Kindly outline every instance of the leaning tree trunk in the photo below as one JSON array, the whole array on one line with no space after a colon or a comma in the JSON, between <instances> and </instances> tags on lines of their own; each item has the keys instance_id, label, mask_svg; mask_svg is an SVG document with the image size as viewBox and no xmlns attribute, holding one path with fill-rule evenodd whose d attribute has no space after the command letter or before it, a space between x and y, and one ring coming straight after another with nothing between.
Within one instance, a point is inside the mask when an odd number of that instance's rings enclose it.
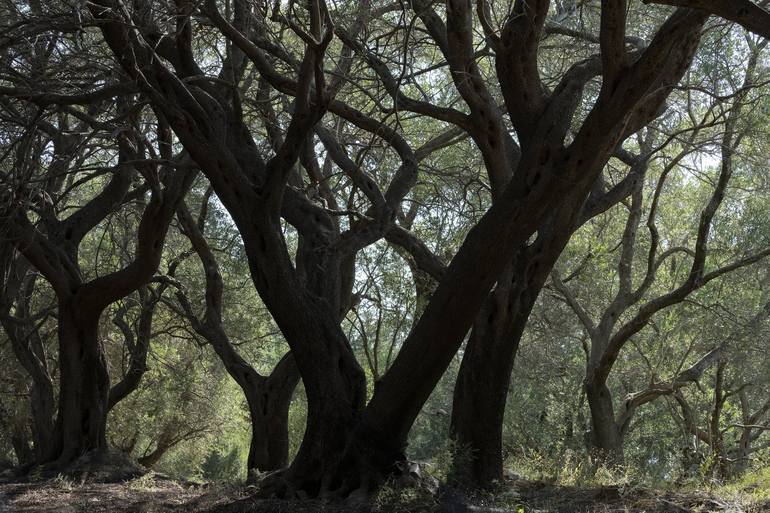
<instances>
[{"instance_id":1,"label":"leaning tree trunk","mask_svg":"<svg viewBox=\"0 0 770 513\"><path fill-rule=\"evenodd\" d=\"M509 340L502 337L496 332L498 318L515 328L523 327L523 323L516 323L509 316L506 308L491 294L480 312L479 318L472 329L455 386L450 431L450 435L454 444L451 480L459 485L474 488L487 488L503 476L502 438L502 430L508 383L522 329ZM495 359L487 360L488 354L495 354Z\"/></svg>"},{"instance_id":2,"label":"leaning tree trunk","mask_svg":"<svg viewBox=\"0 0 770 513\"><path fill-rule=\"evenodd\" d=\"M500 314L482 306L486 319L480 316L474 321L472 334L456 391L456 406L461 408L453 420L455 440L465 439L469 452L470 465L463 474L482 483L502 476L500 428L486 423L501 423L507 388L518 342L529 312L546 277L574 229L573 223L592 191L592 186L616 145L653 117L661 102L689 64L699 37L696 27L705 20L704 16L691 16L686 23L681 23L687 43L680 45L681 54L674 58L663 59L656 70L659 84L647 83L643 86L657 88L656 95L641 100L646 94L639 96L638 82L632 77L603 77L609 80L625 81L626 94L617 89L608 94L602 94L579 132L580 136L566 148L561 146L564 134L558 135L567 103L551 100L551 105L541 111L532 110L524 123L519 120L522 129L535 118L539 119L528 139L524 130L520 133L521 157L517 167L517 176L502 194L493 194L495 202L490 212L498 207L525 176L533 176L532 188L525 189L523 204L531 200L528 219L538 216L538 207L547 201L555 215L556 222L550 225L545 211L532 232L540 240L546 240L553 250L542 262L534 261L518 270L517 278L525 284L512 284L511 297L497 304L516 310L517 300L519 312ZM530 98L519 104L522 97L519 80L527 66L519 67L530 58L530 69L537 69L535 54L522 54L510 48L526 47L524 34L538 25L537 16L529 17L540 9L541 21L547 11L547 2L532 8L529 13L520 5L521 11L509 23L506 36L521 34L522 39L515 42L509 40L504 49L507 59L498 54L496 67L512 120L516 126L515 114L533 107ZM535 191L545 176L553 172L554 167L562 177L568 175L568 168L578 169L575 180L569 190L557 193L558 179L552 182L554 189L550 196L537 200ZM454 25L463 17L458 14L451 19L455 34L461 37L471 32L472 22L467 10L459 2L451 8L466 15L465 24ZM490 324L490 313L511 324L504 340L499 340L501 332L493 329L481 330L485 322ZM456 84L461 91L464 82L473 83L468 66L462 70L463 83ZM464 94L472 110L479 99L472 94ZM528 298L518 298L516 287L528 288ZM582 83L577 81L564 89L576 88L578 98L582 91ZM521 250L529 237L525 237L511 248ZM487 256L485 270L494 269L493 258ZM429 18L423 21L436 32L441 32ZM483 152L485 142L476 136L475 140ZM486 118L489 110L480 110L479 117ZM531 83L538 84L540 80L534 72ZM643 103L649 103L649 109L636 110ZM539 275L542 283L538 283L530 274ZM559 155L559 164L553 164L554 155ZM612 129L605 123L609 120L616 125ZM475 462L477 458L487 459L487 463ZM679 11L667 24L684 13ZM462 469L456 467L455 472L463 475ZM484 432L484 428L494 430L492 434ZM476 91L483 87L473 84ZM662 53L673 55L669 49ZM531 92L539 94L536 86ZM473 55L465 51L466 58ZM547 113L555 117L542 117ZM474 393L466 388L476 388ZM451 63L453 56L446 56ZM511 251L511 259L517 254ZM494 381L494 387L486 386Z\"/></svg>"},{"instance_id":3,"label":"leaning tree trunk","mask_svg":"<svg viewBox=\"0 0 770 513\"><path fill-rule=\"evenodd\" d=\"M471 333L455 386L451 424L451 436L455 446L455 457L453 461L452 477L458 484L475 488L485 488L502 479L503 473L502 439L503 423L507 394L515 357L528 316L535 301L539 287L531 297L529 291L514 284L512 290L499 293L505 297L497 299L493 291L483 307Z\"/></svg>"},{"instance_id":4,"label":"leaning tree trunk","mask_svg":"<svg viewBox=\"0 0 770 513\"><path fill-rule=\"evenodd\" d=\"M559 87L553 101L544 97L537 73L536 45L549 2L540 2L536 10L521 12L521 16L512 16L496 45L499 50L496 69L513 122L525 148L514 181L472 229L452 261L443 280L365 409L365 378L339 325L339 307L308 291L299 280L288 256L279 217L280 208L299 231L310 234L322 260L337 243L335 230L322 226L328 216L310 203L291 210L292 190L284 185L295 160L297 137L307 135L307 124L319 121L321 110L310 107L306 87L283 87L298 95L289 134L277 155L265 166L238 110L229 107L229 93L219 99L197 87L189 87L157 59L157 55L112 1L100 0L88 5L124 71L153 90L154 108L165 111L181 142L204 171L241 232L254 283L291 348L308 396L308 424L299 454L288 471L288 482L311 496L324 491L348 492L354 487L370 490L404 455L409 430L464 339L490 290L519 248L534 234L549 212L571 197L582 202L619 141L654 116L672 87L690 63L707 15L681 10L668 19L640 59L618 70L609 65L599 98L567 148L562 145L570 122L563 113L580 100L565 98L562 92L576 89L570 81ZM441 32L437 39L467 43L452 64L458 87L481 121L491 115L468 90L484 88L479 72L468 81L468 70L473 70L472 20L465 2L452 2L452 34L427 13L425 24ZM505 148L504 125L499 118L492 130L471 130L473 138L481 148ZM261 72L269 67L248 38L214 16L214 22L248 52ZM485 151L485 163L496 171L512 171L506 151ZM318 261L319 274L333 274L340 266ZM216 11L216 2L208 2L209 11ZM326 283L340 280L326 275Z\"/></svg>"},{"instance_id":5,"label":"leaning tree trunk","mask_svg":"<svg viewBox=\"0 0 770 513\"><path fill-rule=\"evenodd\" d=\"M505 409L512 372L518 347L532 309L556 261L579 224L576 220L581 214L581 205L568 201L547 218L538 231L538 239L530 245L520 245L508 270L501 275L498 285L489 295L475 321L464 353L454 393L451 427L451 436L458 452L453 462L452 476L460 485L475 488L486 488L503 478L502 434ZM584 220L594 213L587 208L580 219Z\"/></svg>"},{"instance_id":6,"label":"leaning tree trunk","mask_svg":"<svg viewBox=\"0 0 770 513\"><path fill-rule=\"evenodd\" d=\"M510 287L497 287L488 297L474 324L465 350L454 393L451 427L451 435L457 451L453 464L452 476L460 485L484 489L503 478L502 434L505 408L515 357L531 311L553 265L560 251L544 253L534 258L528 248L522 246L517 253L513 266L514 280L510 273L505 273L500 283L510 282ZM539 260L538 265L531 266L535 258ZM540 251L545 249L539 243L536 248Z\"/></svg>"},{"instance_id":7,"label":"leaning tree trunk","mask_svg":"<svg viewBox=\"0 0 770 513\"><path fill-rule=\"evenodd\" d=\"M76 293L75 297L59 299L58 322L60 369L59 416L57 427L55 450L51 458L61 466L89 451L106 449L107 445L106 438L106 423L109 389L110 385L104 349L98 335L99 311L93 311L83 307Z\"/></svg>"}]
</instances>

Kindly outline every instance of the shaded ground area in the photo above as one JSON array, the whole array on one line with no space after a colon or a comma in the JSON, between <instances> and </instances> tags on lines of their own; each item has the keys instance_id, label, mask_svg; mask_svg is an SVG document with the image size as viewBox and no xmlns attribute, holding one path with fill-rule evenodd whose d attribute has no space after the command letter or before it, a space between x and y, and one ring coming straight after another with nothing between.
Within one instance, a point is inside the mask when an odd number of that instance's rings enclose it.
<instances>
[{"instance_id":1,"label":"shaded ground area","mask_svg":"<svg viewBox=\"0 0 770 513\"><path fill-rule=\"evenodd\" d=\"M216 505L215 497L207 495L205 486L185 486L172 481L162 480L149 481L141 479L124 483L78 483L63 479L55 479L50 481L26 483L0 483L0 513L108 513L145 513L180 511L203 511Z\"/></svg>"},{"instance_id":2,"label":"shaded ground area","mask_svg":"<svg viewBox=\"0 0 770 513\"><path fill-rule=\"evenodd\" d=\"M181 483L153 476L145 476L122 483L97 483L61 478L35 482L0 481L0 513L179 513L309 513L313 512L398 513L436 512L447 513L582 513L699 513L714 512L737 513L770 513L770 502L760 503L736 498L726 499L695 491L682 492L613 487L585 488L556 486L541 482L515 481L503 493L466 500L456 495L445 495L441 498L412 490L386 492L367 506L334 505L312 502L265 501L254 497L255 489L251 487Z\"/></svg>"}]
</instances>

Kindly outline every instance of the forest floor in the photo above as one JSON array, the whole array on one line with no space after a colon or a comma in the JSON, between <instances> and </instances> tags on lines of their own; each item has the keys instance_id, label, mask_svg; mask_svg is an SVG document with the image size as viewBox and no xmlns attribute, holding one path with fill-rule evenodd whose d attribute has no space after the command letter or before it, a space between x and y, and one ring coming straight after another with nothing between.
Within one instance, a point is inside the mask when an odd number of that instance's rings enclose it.
<instances>
[{"instance_id":1,"label":"forest floor","mask_svg":"<svg viewBox=\"0 0 770 513\"><path fill-rule=\"evenodd\" d=\"M424 493L405 490L381 494L371 504L364 507L325 504L311 501L297 502L260 500L253 497L256 488L232 485L183 483L149 475L118 484L83 482L62 478L40 481L0 480L0 513L265 513L313 513L317 512L340 513L415 513L419 512L456 513L700 513L714 512L735 513L770 513L770 498L759 499L751 490L722 497L699 491L652 490L643 488L610 486L596 487L575 487L559 486L536 481L513 481L499 494L467 500L440 498Z\"/></svg>"}]
</instances>

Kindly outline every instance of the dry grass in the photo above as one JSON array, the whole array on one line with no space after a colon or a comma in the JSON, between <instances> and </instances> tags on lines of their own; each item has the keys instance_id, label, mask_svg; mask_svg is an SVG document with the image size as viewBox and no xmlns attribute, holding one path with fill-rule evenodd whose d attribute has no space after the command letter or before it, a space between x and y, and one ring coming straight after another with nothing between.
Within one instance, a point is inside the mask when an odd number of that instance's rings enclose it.
<instances>
[{"instance_id":1,"label":"dry grass","mask_svg":"<svg viewBox=\"0 0 770 513\"><path fill-rule=\"evenodd\" d=\"M0 484L0 513L109 513L158 513L188 511L201 511L205 509L188 509L188 505L194 504L208 495L206 487L183 486L172 481L164 480L153 480L152 483L141 477L143 483L139 486L129 481L125 483L78 483L62 477L42 482ZM200 506L207 508L216 504L212 497L208 502L201 502Z\"/></svg>"},{"instance_id":2,"label":"dry grass","mask_svg":"<svg viewBox=\"0 0 770 513\"><path fill-rule=\"evenodd\" d=\"M503 492L464 500L444 500L434 497L424 497L409 493L386 495L386 499L374 500L370 506L354 508L339 504L325 504L309 501L301 502L269 501L256 499L254 487L184 484L150 475L122 483L79 482L64 478L35 482L0 482L0 513L259 513L336 513L351 512L394 513L399 512L484 513L712 513L770 513L770 502L754 501L751 495L729 494L723 498L701 491L654 490L614 486L584 487L555 485L537 481L511 481Z\"/></svg>"}]
</instances>

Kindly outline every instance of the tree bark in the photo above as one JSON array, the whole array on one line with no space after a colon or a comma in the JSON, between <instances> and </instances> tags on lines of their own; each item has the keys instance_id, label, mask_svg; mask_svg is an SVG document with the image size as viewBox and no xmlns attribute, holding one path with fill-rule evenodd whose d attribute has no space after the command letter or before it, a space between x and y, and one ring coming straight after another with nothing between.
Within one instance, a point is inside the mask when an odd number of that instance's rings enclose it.
<instances>
[{"instance_id":1,"label":"tree bark","mask_svg":"<svg viewBox=\"0 0 770 513\"><path fill-rule=\"evenodd\" d=\"M612 397L608 387L605 383L596 383L586 382L585 389L591 415L590 451L596 463L610 465L622 464L623 460L623 435L620 428L616 423Z\"/></svg>"},{"instance_id":2,"label":"tree bark","mask_svg":"<svg viewBox=\"0 0 770 513\"><path fill-rule=\"evenodd\" d=\"M451 431L451 436L459 452L453 463L452 477L461 485L473 488L486 488L503 479L502 436L504 412L516 354L531 311L553 267L577 226L576 219L582 215L580 207L569 200L545 221L538 231L538 238L531 244L520 245L509 268L501 277L496 288L491 292L474 322L462 361L454 391Z\"/></svg>"},{"instance_id":3,"label":"tree bark","mask_svg":"<svg viewBox=\"0 0 770 513\"><path fill-rule=\"evenodd\" d=\"M504 272L496 290L489 296L473 326L456 386L452 426L453 437L461 453L454 463L454 476L472 486L487 486L496 479L502 479L501 426L510 375L519 341L533 304L558 256L574 230L575 214L583 208L583 196L574 190L564 196L564 203L558 206L550 224L547 220L537 231L538 239L547 239L550 250L539 263L528 263L524 243L514 259L516 282L508 286L508 278ZM566 101L552 113L548 109L564 101L557 97L540 112L522 116L521 133L535 129L531 124L545 112L554 115L547 131L558 132L558 126L571 116L567 113L581 93L582 81L592 77L594 72L590 64L583 69L576 67L573 82L566 89ZM619 20L610 21L620 36L620 41L603 49L605 80L614 79L611 55L605 55L609 49L622 53L625 21L621 15ZM531 141L522 138L522 159L526 160L530 151L545 156L562 151L559 137L556 144L543 143L540 149L536 143L545 138L541 135ZM537 105L531 99L521 104L522 95L518 91L506 96L512 118L519 111L536 110ZM513 81L527 74L527 70L509 70L505 59L497 57L498 76ZM608 192L599 200L604 210L628 194L619 189ZM494 199L499 200L502 180L494 175L490 165L492 158L486 158ZM441 23L424 15L423 21L432 31L436 40L442 40ZM451 45L458 34L462 35L462 24L450 26L448 21L447 30L457 32L443 44ZM543 172L519 165L518 177L527 172L537 177ZM535 21L529 20L530 27L519 27L516 32L537 31ZM530 86L538 97L536 72L531 72ZM669 77L665 71L661 76L676 81L681 70L673 68ZM536 3L531 6L532 11L547 11L547 3ZM525 67L536 60L529 54L520 59ZM499 44L498 35L485 26L488 37ZM638 122L638 118L625 126L628 134ZM473 94L464 94L473 112ZM521 12L517 18L525 19L530 13ZM520 66L520 61L512 56L513 66ZM475 136L477 143L484 153L484 144ZM593 173L588 163L584 175ZM587 163L586 159L577 157L579 163ZM605 149L598 140L595 147ZM483 117L487 114L480 108L479 115ZM420 9L429 12L424 4ZM526 84L515 88L526 89ZM624 58L615 54L614 59ZM454 6L459 11L467 10ZM649 112L640 117L649 117Z\"/></svg>"},{"instance_id":4,"label":"tree bark","mask_svg":"<svg viewBox=\"0 0 770 513\"><path fill-rule=\"evenodd\" d=\"M184 312L194 329L210 343L230 375L242 389L249 408L252 432L247 465L248 470L254 469L262 472L283 469L288 463L288 415L293 393L299 380L299 373L291 353L286 354L269 376L262 376L242 357L231 343L222 323L222 300L224 285L217 261L203 234L209 192L206 196L197 223L184 204L178 209L177 216L185 234L189 239L203 266L206 284L205 303L205 312L201 321L194 312L187 297L180 291L177 296Z\"/></svg>"},{"instance_id":5,"label":"tree bark","mask_svg":"<svg viewBox=\"0 0 770 513\"><path fill-rule=\"evenodd\" d=\"M285 468L288 464L289 439L288 430L289 409L293 393L299 380L299 375L291 354L286 354L269 376L258 381L258 385L251 388L243 388L249 407L252 429L252 435L247 464L247 468L262 471L270 471Z\"/></svg>"},{"instance_id":6,"label":"tree bark","mask_svg":"<svg viewBox=\"0 0 770 513\"><path fill-rule=\"evenodd\" d=\"M55 450L50 454L48 459L56 461L57 465L63 465L92 450L101 450L107 448L106 435L106 422L109 388L109 379L104 349L98 335L98 325L101 311L94 311L84 307L76 293L73 297L59 298L58 331L59 341L60 369L59 417L57 423Z\"/></svg>"},{"instance_id":7,"label":"tree bark","mask_svg":"<svg viewBox=\"0 0 770 513\"><path fill-rule=\"evenodd\" d=\"M504 411L515 357L528 317L548 274L548 267L534 275L521 267L527 266L527 247L520 247L511 270L503 275L500 283L511 282L509 287L498 286L488 297L474 323L463 357L454 391L452 415L450 429L456 452L452 469L452 479L462 485L477 488L486 488L503 478L502 437Z\"/></svg>"}]
</instances>

